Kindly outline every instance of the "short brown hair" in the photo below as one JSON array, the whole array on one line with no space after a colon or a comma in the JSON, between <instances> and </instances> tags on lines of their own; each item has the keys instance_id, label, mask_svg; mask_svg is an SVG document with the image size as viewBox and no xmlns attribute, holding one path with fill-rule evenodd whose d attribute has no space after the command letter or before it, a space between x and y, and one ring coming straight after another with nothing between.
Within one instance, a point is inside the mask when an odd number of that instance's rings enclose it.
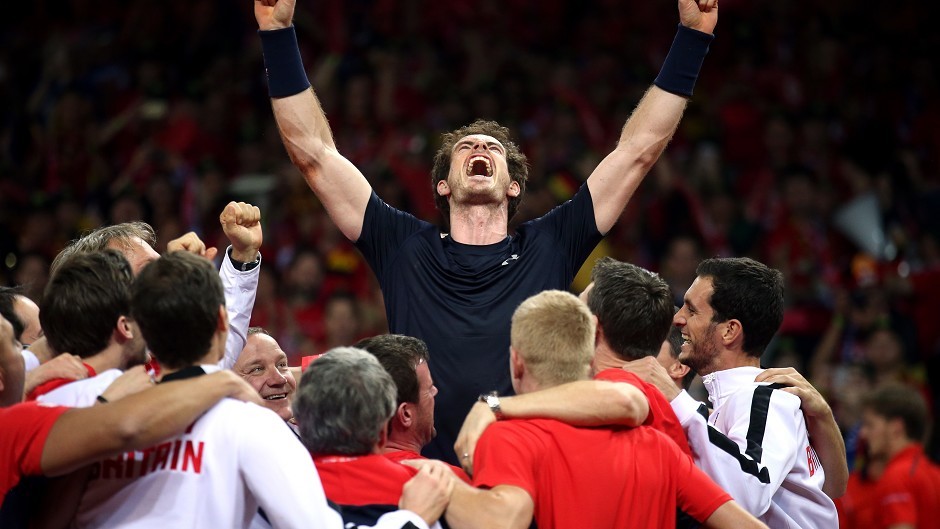
<instances>
[{"instance_id":1,"label":"short brown hair","mask_svg":"<svg viewBox=\"0 0 940 529\"><path fill-rule=\"evenodd\" d=\"M923 397L919 392L912 388L895 383L891 383L875 390L863 398L862 408L888 420L899 419L903 422L906 436L910 441L923 442L927 434L929 417L927 406Z\"/></svg>"},{"instance_id":2,"label":"short brown hair","mask_svg":"<svg viewBox=\"0 0 940 529\"><path fill-rule=\"evenodd\" d=\"M584 379L588 374L594 351L596 325L594 317L586 305L571 293L558 290L547 290L527 299L518 307L512 317L511 336L511 345L521 357L536 380L545 385L554 385Z\"/></svg>"},{"instance_id":3,"label":"short brown hair","mask_svg":"<svg viewBox=\"0 0 940 529\"><path fill-rule=\"evenodd\" d=\"M99 227L86 233L79 238L70 242L55 258L50 267L50 277L54 276L64 261L73 255L79 254L99 252L107 249L112 241L117 241L125 249L129 249L130 241L136 236L154 248L156 242L156 235L152 227L144 221L134 221L108 226Z\"/></svg>"},{"instance_id":4,"label":"short brown hair","mask_svg":"<svg viewBox=\"0 0 940 529\"><path fill-rule=\"evenodd\" d=\"M512 219L519 207L526 189L528 174L528 165L526 157L511 139L508 129L494 121L476 120L471 124L442 135L440 147L434 157L431 176L432 184L432 190L436 205L445 218L445 222L449 222L449 205L447 197L439 195L436 189L439 181L447 179L450 169L452 153L457 142L465 137L478 134L491 136L500 142L506 151L506 158L508 170L512 181L517 182L520 188L519 196L509 198L508 211L508 218Z\"/></svg>"}]
</instances>

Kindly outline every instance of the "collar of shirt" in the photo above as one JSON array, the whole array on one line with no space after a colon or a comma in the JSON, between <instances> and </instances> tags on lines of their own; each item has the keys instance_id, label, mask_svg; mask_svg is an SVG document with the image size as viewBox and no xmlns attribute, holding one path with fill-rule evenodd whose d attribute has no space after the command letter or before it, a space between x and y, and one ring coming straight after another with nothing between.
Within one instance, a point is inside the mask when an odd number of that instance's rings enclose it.
<instances>
[{"instance_id":1,"label":"collar of shirt","mask_svg":"<svg viewBox=\"0 0 940 529\"><path fill-rule=\"evenodd\" d=\"M703 377L703 383L708 393L709 399L715 409L719 408L723 400L740 389L741 387L752 386L755 384L755 379L762 370L761 368L748 366L718 371L708 374Z\"/></svg>"}]
</instances>

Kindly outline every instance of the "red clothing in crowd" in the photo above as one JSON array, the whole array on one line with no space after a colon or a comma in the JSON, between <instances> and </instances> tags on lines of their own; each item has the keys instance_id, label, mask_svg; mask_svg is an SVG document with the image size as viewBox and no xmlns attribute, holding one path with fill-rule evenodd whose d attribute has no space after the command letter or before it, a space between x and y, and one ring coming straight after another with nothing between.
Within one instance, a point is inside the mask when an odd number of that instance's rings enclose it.
<instances>
[{"instance_id":1,"label":"red clothing in crowd","mask_svg":"<svg viewBox=\"0 0 940 529\"><path fill-rule=\"evenodd\" d=\"M474 486L491 488L504 484L523 488L535 503L534 517L539 529L560 529L589 527L650 529L675 526L677 506L700 522L707 519L717 508L732 498L694 465L691 458L682 453L668 437L653 428L577 428L554 420L533 419L500 421L490 426L479 440L474 461Z\"/></svg>"},{"instance_id":2,"label":"red clothing in crowd","mask_svg":"<svg viewBox=\"0 0 940 529\"><path fill-rule=\"evenodd\" d=\"M344 522L372 526L381 515L398 509L398 504L404 484L417 473L417 469L391 461L382 455L371 454L362 456L348 456L334 455L313 457L327 500L339 505Z\"/></svg>"},{"instance_id":3,"label":"red clothing in crowd","mask_svg":"<svg viewBox=\"0 0 940 529\"><path fill-rule=\"evenodd\" d=\"M845 494L834 501L838 511L839 525L840 529L875 528L878 505L875 500L877 489L877 481L863 476L861 472L855 471L850 475Z\"/></svg>"},{"instance_id":4,"label":"red clothing in crowd","mask_svg":"<svg viewBox=\"0 0 940 529\"><path fill-rule=\"evenodd\" d=\"M0 505L8 491L14 487L24 475L42 475L41 459L46 440L52 427L61 414L69 408L47 406L36 403L24 403L5 408L0 408L0 478Z\"/></svg>"},{"instance_id":5,"label":"red clothing in crowd","mask_svg":"<svg viewBox=\"0 0 940 529\"><path fill-rule=\"evenodd\" d=\"M645 394L649 401L651 418L645 424L665 434L675 442L685 455L693 457L684 431L677 417L670 404L665 398L661 391L653 385L646 382L633 373L620 369L610 368L597 373L594 378L600 380L629 383L640 389Z\"/></svg>"},{"instance_id":6,"label":"red clothing in crowd","mask_svg":"<svg viewBox=\"0 0 940 529\"><path fill-rule=\"evenodd\" d=\"M899 524L909 524L920 529L940 529L940 466L934 463L924 454L923 447L919 444L913 444L895 455L888 463L883 474L878 480L872 500L875 504L877 523L871 527L880 529Z\"/></svg>"},{"instance_id":7,"label":"red clothing in crowd","mask_svg":"<svg viewBox=\"0 0 940 529\"><path fill-rule=\"evenodd\" d=\"M428 459L418 453L406 450L393 450L382 454L389 460L399 463L406 460L417 459ZM468 484L472 482L464 470L460 467L448 464L448 465L457 476Z\"/></svg>"}]
</instances>

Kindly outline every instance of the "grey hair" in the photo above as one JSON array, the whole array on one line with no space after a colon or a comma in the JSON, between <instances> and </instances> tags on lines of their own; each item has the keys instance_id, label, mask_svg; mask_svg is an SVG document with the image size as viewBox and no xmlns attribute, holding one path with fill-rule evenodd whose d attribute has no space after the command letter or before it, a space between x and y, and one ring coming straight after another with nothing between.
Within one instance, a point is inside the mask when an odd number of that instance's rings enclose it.
<instances>
[{"instance_id":1,"label":"grey hair","mask_svg":"<svg viewBox=\"0 0 940 529\"><path fill-rule=\"evenodd\" d=\"M147 222L135 221L108 226L99 227L86 233L78 239L71 241L55 258L50 267L50 277L54 276L63 263L73 255L99 252L107 248L112 241L117 241L126 250L130 245L130 240L136 237L141 239L152 247L156 245L156 235L154 230Z\"/></svg>"},{"instance_id":2,"label":"grey hair","mask_svg":"<svg viewBox=\"0 0 940 529\"><path fill-rule=\"evenodd\" d=\"M387 422L395 412L397 390L392 378L373 355L363 350L352 347L339 347L330 350L312 363L302 377L295 397L294 408L299 425L302 442L310 452L316 454L361 455L370 454L378 442Z\"/></svg>"}]
</instances>

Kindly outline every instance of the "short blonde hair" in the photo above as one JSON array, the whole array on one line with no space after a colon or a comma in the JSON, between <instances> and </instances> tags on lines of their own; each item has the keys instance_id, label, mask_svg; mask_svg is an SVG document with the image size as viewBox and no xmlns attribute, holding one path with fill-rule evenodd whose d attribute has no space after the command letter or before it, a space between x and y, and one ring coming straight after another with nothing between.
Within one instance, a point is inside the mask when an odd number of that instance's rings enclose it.
<instances>
[{"instance_id":1,"label":"short blonde hair","mask_svg":"<svg viewBox=\"0 0 940 529\"><path fill-rule=\"evenodd\" d=\"M555 385L587 378L594 352L596 322L587 305L571 293L558 290L547 290L527 299L517 308L512 318L511 335L511 344L524 361L526 368L541 385Z\"/></svg>"}]
</instances>

